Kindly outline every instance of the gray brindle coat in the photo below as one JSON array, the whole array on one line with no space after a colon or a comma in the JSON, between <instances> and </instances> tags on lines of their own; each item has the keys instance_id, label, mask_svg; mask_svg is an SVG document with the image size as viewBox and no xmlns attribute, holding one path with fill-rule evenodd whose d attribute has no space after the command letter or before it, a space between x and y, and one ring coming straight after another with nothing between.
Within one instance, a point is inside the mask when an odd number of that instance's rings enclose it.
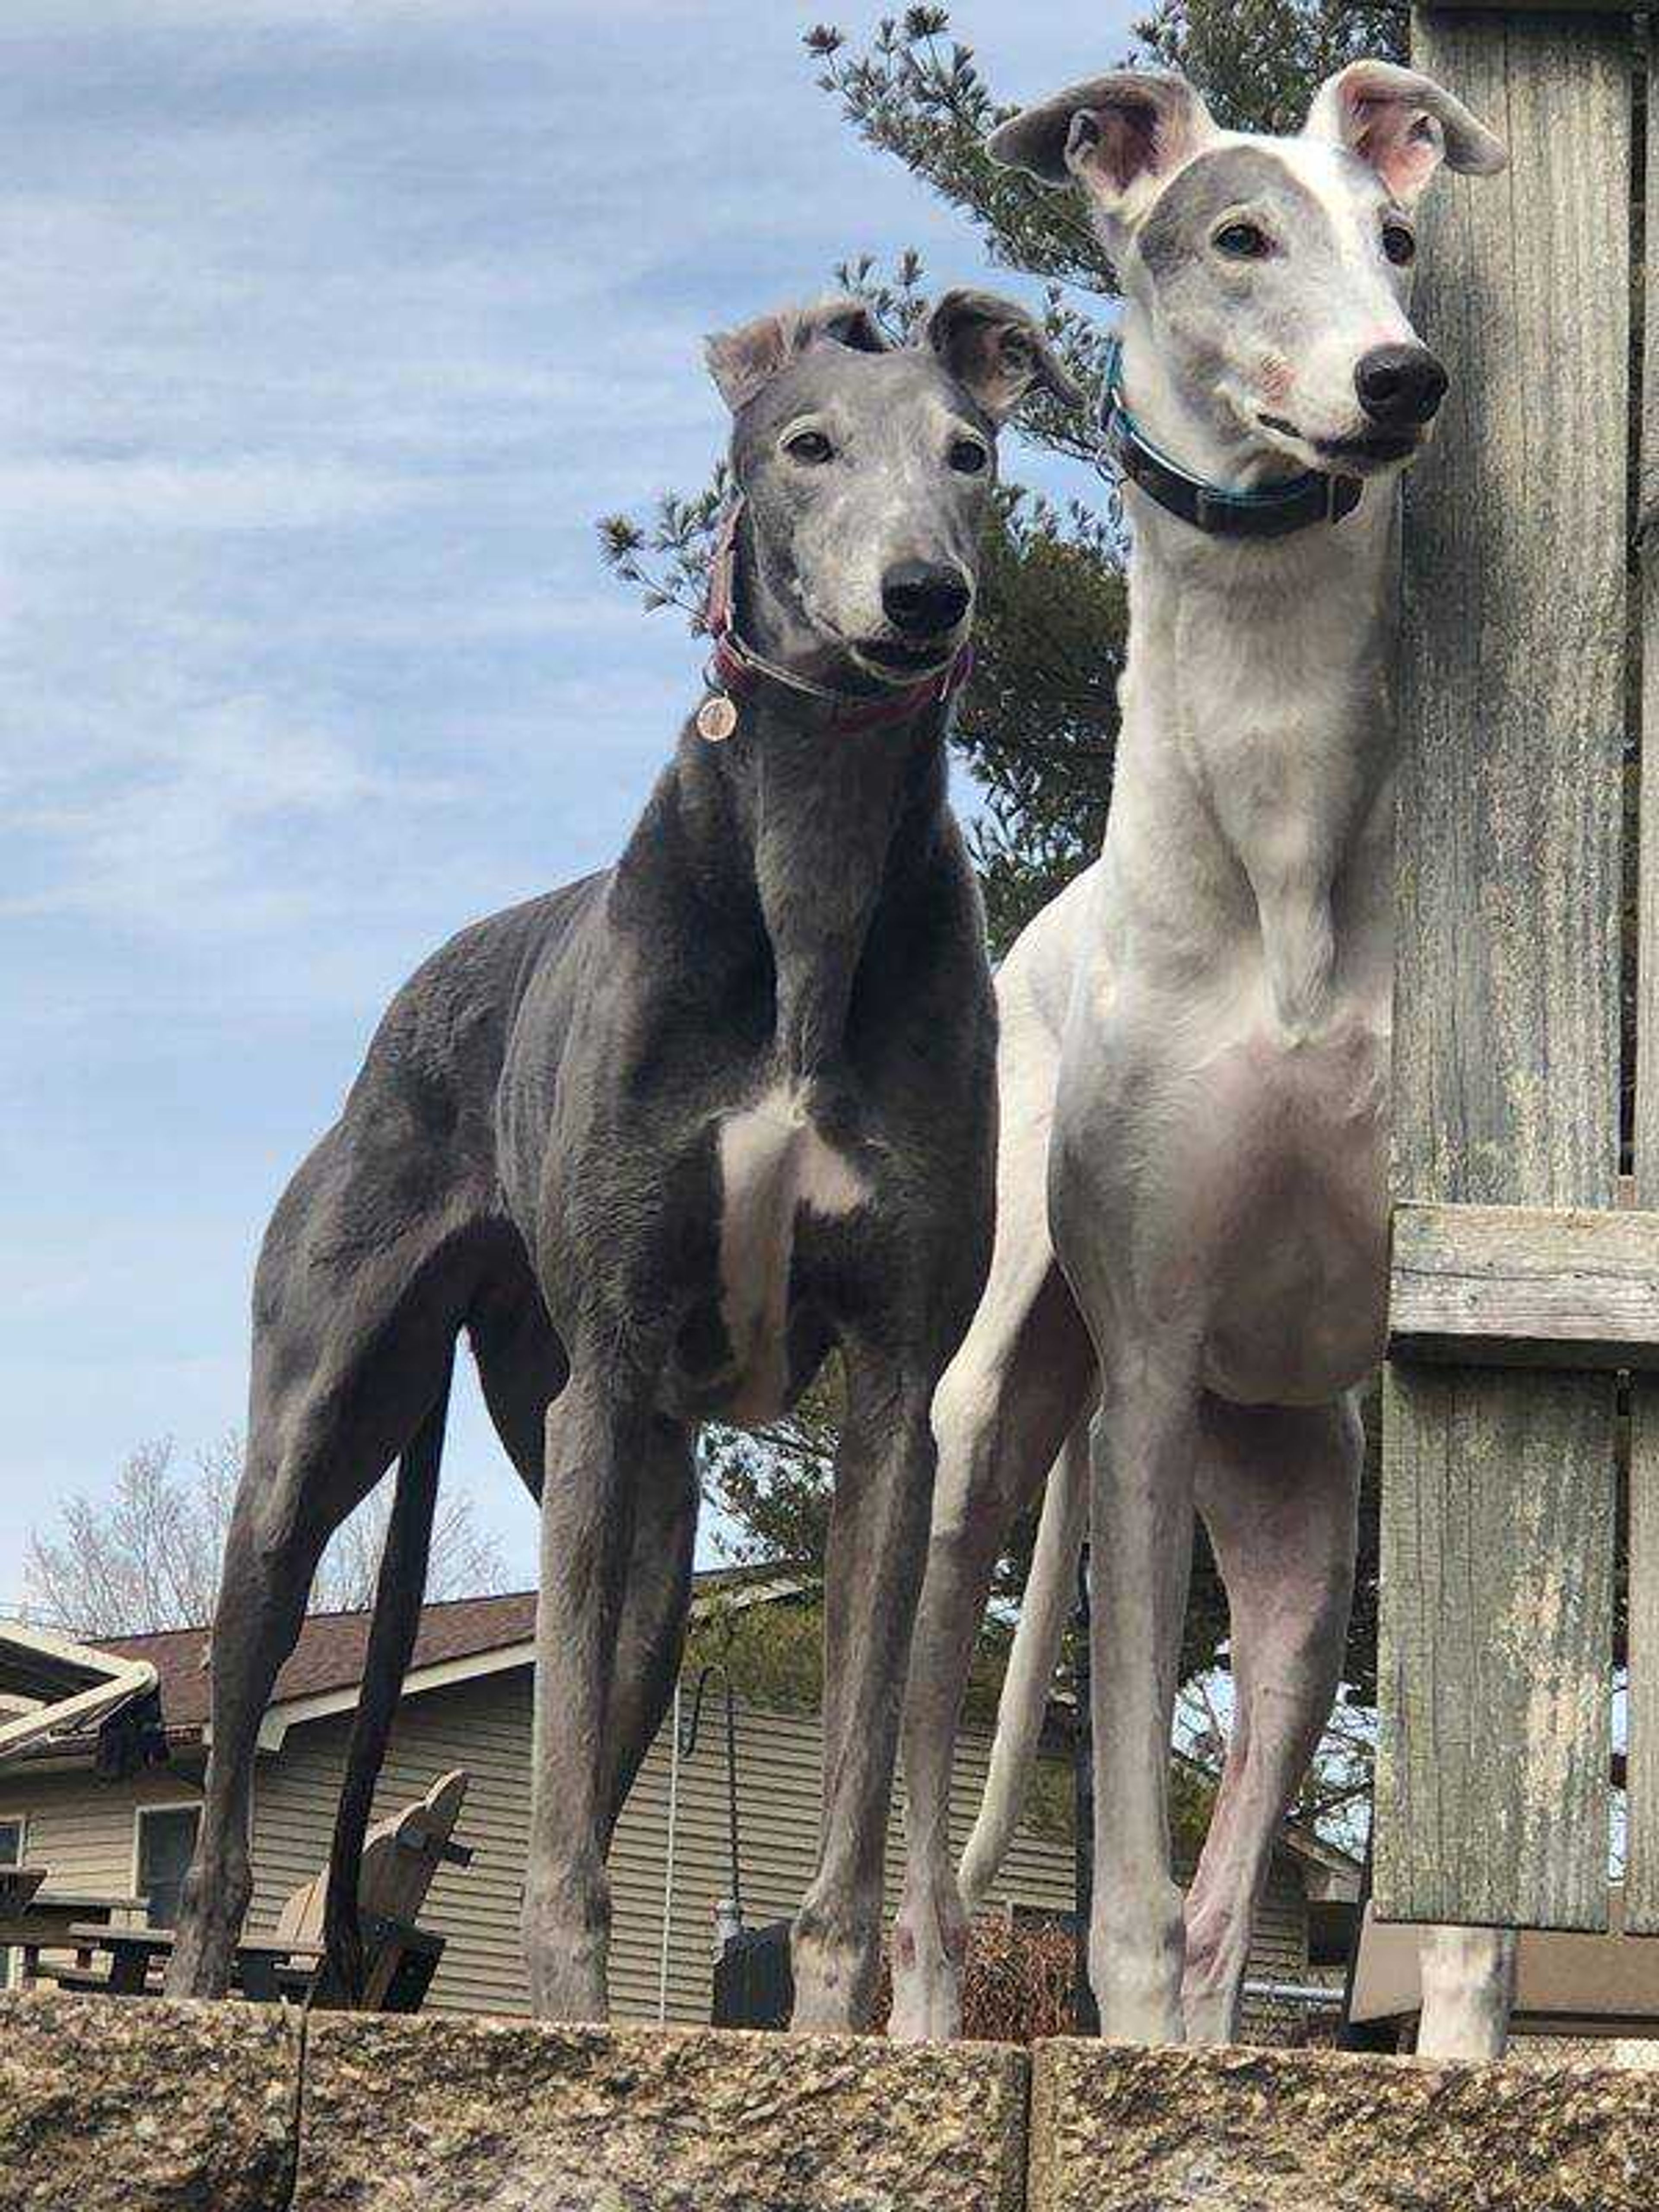
<instances>
[{"instance_id":1,"label":"gray brindle coat","mask_svg":"<svg viewBox=\"0 0 1659 2212\"><path fill-rule=\"evenodd\" d=\"M1030 386L1067 387L1036 325L1011 302L962 292L938 302L915 346L890 349L856 302L769 318L710 343L711 369L735 416L732 464L744 501L733 567L742 641L772 671L744 690L734 735L717 745L689 726L616 866L465 930L393 1000L340 1118L298 1171L271 1220L256 1278L249 1455L228 1546L213 1649L212 1747L204 1820L168 1982L174 1994L221 1992L250 1889L246 1836L256 1732L327 1539L397 1457L400 1471L335 1850L329 1938L341 1978L356 1976L356 1869L373 1788L418 1618L455 1342L466 1332L500 1437L543 1510L532 1814L524 1924L532 2003L544 2017L604 2017L609 1907L605 1863L615 1822L672 1691L687 1618L698 1498L693 1453L701 1422L775 1419L837 1346L845 1358L848 1411L837 1462L828 1570L823 1856L795 1929L799 2022L850 2027L867 2016L877 1968L884 1839L905 1656L926 1543L933 1467L928 1406L980 1293L989 1249L994 1147L994 1018L975 884L948 805L940 684L969 629L998 426Z\"/></svg>"}]
</instances>

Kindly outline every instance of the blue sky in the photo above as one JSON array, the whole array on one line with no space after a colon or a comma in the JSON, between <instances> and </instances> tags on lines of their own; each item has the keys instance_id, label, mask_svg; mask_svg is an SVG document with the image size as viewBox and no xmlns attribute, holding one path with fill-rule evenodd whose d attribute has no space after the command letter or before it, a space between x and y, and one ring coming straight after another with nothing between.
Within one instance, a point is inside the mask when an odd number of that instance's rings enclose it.
<instances>
[{"instance_id":1,"label":"blue sky","mask_svg":"<svg viewBox=\"0 0 1659 2212\"><path fill-rule=\"evenodd\" d=\"M836 258L916 244L939 285L982 273L973 236L894 164L860 148L813 81L798 36L821 9L741 0L7 0L0 46L0 1237L10 1319L0 1344L0 1606L20 1595L22 1542L67 1491L103 1492L135 1443L170 1432L186 1455L243 1421L248 1276L264 1218L293 1165L332 1116L385 998L423 953L465 921L605 862L623 837L695 690L698 653L672 616L646 618L598 565L593 518L702 481L725 422L699 362L702 331L823 288ZM1129 6L1064 10L970 0L955 18L1007 97L1037 95L1122 55ZM447 1462L527 1581L534 1530L466 1378ZM836 17L862 33L874 9Z\"/></svg>"}]
</instances>

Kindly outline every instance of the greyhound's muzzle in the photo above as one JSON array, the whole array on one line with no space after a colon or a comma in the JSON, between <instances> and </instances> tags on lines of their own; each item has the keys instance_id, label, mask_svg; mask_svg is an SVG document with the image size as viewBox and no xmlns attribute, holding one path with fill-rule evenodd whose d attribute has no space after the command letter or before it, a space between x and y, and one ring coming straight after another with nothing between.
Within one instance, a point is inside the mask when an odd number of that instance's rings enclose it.
<instances>
[{"instance_id":1,"label":"greyhound's muzzle","mask_svg":"<svg viewBox=\"0 0 1659 2212\"><path fill-rule=\"evenodd\" d=\"M968 611L972 597L969 583L959 569L950 564L913 560L899 562L887 571L882 583L882 609L896 630L907 640L927 641L941 638L957 629Z\"/></svg>"},{"instance_id":2,"label":"greyhound's muzzle","mask_svg":"<svg viewBox=\"0 0 1659 2212\"><path fill-rule=\"evenodd\" d=\"M884 574L881 589L882 609L895 634L891 638L861 641L856 648L860 659L890 675L914 676L943 665L956 650L973 604L973 587L968 577L955 564L913 559L896 562Z\"/></svg>"},{"instance_id":3,"label":"greyhound's muzzle","mask_svg":"<svg viewBox=\"0 0 1659 2212\"><path fill-rule=\"evenodd\" d=\"M1360 359L1355 370L1355 386L1361 406L1369 418L1386 432L1417 430L1434 420L1448 389L1448 374L1435 356L1423 345L1392 344L1375 348Z\"/></svg>"}]
</instances>

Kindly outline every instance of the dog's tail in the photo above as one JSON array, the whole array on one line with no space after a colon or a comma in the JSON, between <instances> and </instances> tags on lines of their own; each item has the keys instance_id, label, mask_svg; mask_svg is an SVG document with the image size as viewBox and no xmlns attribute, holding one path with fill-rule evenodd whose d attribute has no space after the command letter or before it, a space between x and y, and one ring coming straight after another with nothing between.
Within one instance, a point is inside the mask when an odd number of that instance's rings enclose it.
<instances>
[{"instance_id":1,"label":"dog's tail","mask_svg":"<svg viewBox=\"0 0 1659 2212\"><path fill-rule=\"evenodd\" d=\"M437 1395L398 1463L395 1494L379 1566L369 1638L331 1844L325 1917L325 1941L330 1975L347 2004L356 2004L365 1984L365 1959L359 1908L359 1889L364 1845L374 1793L418 1630L423 1604L453 1364L453 1346Z\"/></svg>"},{"instance_id":2,"label":"dog's tail","mask_svg":"<svg viewBox=\"0 0 1659 2212\"><path fill-rule=\"evenodd\" d=\"M1038 1754L1048 1698L1073 1598L1077 1567L1087 1522L1089 1495L1088 1426L1085 1420L1071 1435L1050 1473L1021 1613L999 1704L997 1727L984 1796L958 1871L963 1901L970 1917L980 1909L1000 1869L1023 1811Z\"/></svg>"}]
</instances>

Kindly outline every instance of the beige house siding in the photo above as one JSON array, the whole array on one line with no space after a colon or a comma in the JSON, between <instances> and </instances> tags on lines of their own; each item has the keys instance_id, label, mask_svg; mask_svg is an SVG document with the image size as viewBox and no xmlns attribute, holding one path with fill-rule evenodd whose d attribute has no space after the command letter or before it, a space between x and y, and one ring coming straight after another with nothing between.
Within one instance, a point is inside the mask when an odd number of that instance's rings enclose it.
<instances>
[{"instance_id":1,"label":"beige house siding","mask_svg":"<svg viewBox=\"0 0 1659 2212\"><path fill-rule=\"evenodd\" d=\"M85 1770L32 1771L27 1763L0 1771L0 1819L24 1818L26 1825L24 1851L27 1864L48 1868L53 1887L120 1896L131 1894L136 1871L137 1811L141 1805L168 1805L199 1800L200 1765L176 1761L117 1785L100 1784Z\"/></svg>"},{"instance_id":2,"label":"beige house siding","mask_svg":"<svg viewBox=\"0 0 1659 2212\"><path fill-rule=\"evenodd\" d=\"M530 1686L527 1669L433 1692L407 1702L397 1725L376 1804L377 1815L416 1796L441 1771L463 1765L473 1778L459 1833L477 1853L470 1869L443 1869L434 1886L424 1921L451 1938L429 2001L445 2009L519 2011L527 2006L517 1923L528 1831ZM812 1875L818 1836L820 1733L816 1716L739 1709L737 1725L743 1907L750 1926L790 1916ZM730 1888L723 1711L709 1701L696 1753L680 1765L675 1828L674 1887L666 2017L684 2022L708 2019L715 1905ZM658 2017L673 1731L665 1727L645 1763L615 1838L611 1862L613 1906L611 2002L618 2019ZM255 1925L269 1928L284 1896L322 1863L350 1723L343 1714L292 1729L279 1756L262 1765L255 1814ZM996 1899L1061 1911L1071 1902L1071 1849L1021 1830ZM953 1829L963 1841L984 1776L988 1740L966 1742L955 1796ZM889 1908L896 1905L902 1868L902 1817L896 1809L890 1833Z\"/></svg>"},{"instance_id":3,"label":"beige house siding","mask_svg":"<svg viewBox=\"0 0 1659 2212\"><path fill-rule=\"evenodd\" d=\"M527 1668L437 1689L405 1701L395 1725L374 1809L378 1819L422 1796L439 1773L464 1767L471 1779L456 1837L477 1853L471 1869L441 1868L429 1893L422 1923L450 1939L428 2002L438 2008L479 2012L527 2009L517 1928L528 1798L530 1679ZM260 1759L254 1820L255 1889L250 1924L268 1933L284 1898L318 1871L326 1859L350 1723L343 1714L295 1726L278 1754Z\"/></svg>"},{"instance_id":4,"label":"beige house siding","mask_svg":"<svg viewBox=\"0 0 1659 2212\"><path fill-rule=\"evenodd\" d=\"M527 2007L517 1925L528 1826L529 1668L456 1683L408 1699L399 1714L377 1802L377 1815L413 1800L444 1770L464 1766L472 1779L458 1834L477 1854L470 1869L440 1871L422 1921L450 1938L429 2001L436 2008L471 2012L517 2012ZM742 1901L750 1926L789 1916L811 1878L817 1850L821 1740L816 1716L738 1709ZM62 1882L125 1893L132 1883L135 1802L172 1802L195 1794L196 1775L175 1768L114 1787L85 1775L11 1774L0 1780L0 1817L21 1811L29 1817L28 1856ZM686 2022L708 2018L714 1905L729 1889L724 1716L719 1699L706 1702L700 1741L679 1771L666 2017ZM254 1788L252 1929L268 1933L285 1896L315 1874L325 1858L350 1722L344 1713L292 1726L279 1753L260 1758ZM612 2008L618 2019L654 2019L658 2013L672 1731L665 1727L643 1768L613 1845ZM1064 1911L1073 1895L1071 1846L1021 1827L994 1901ZM1253 1973L1299 1976L1306 1964L1304 1911L1296 1866L1280 1855L1259 1925ZM964 1842L984 1779L990 1741L980 1733L963 1738L953 1795L952 1838ZM890 1835L888 1906L895 1906L902 1871L902 1788Z\"/></svg>"}]
</instances>

